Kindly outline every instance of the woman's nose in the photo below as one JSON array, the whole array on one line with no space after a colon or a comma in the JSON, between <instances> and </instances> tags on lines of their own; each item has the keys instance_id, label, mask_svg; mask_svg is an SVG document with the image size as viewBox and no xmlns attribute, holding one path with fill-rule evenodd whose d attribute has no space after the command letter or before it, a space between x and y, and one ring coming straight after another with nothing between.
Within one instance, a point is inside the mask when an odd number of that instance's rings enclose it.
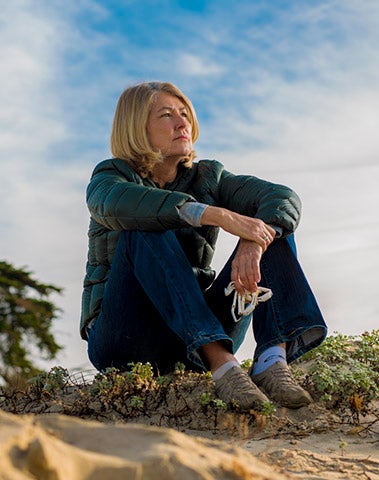
<instances>
[{"instance_id":1,"label":"woman's nose","mask_svg":"<svg viewBox=\"0 0 379 480\"><path fill-rule=\"evenodd\" d=\"M190 124L187 118L182 116L183 115L179 115L177 116L176 127L177 129L186 128L190 125Z\"/></svg>"}]
</instances>

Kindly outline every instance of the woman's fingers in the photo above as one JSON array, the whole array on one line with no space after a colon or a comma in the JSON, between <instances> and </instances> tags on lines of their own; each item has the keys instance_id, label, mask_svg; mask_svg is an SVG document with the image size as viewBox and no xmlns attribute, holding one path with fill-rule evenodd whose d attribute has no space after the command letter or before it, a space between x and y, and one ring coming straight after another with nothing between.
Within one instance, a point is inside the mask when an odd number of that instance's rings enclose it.
<instances>
[{"instance_id":1,"label":"woman's fingers","mask_svg":"<svg viewBox=\"0 0 379 480\"><path fill-rule=\"evenodd\" d=\"M257 290L259 281L261 280L259 263L263 250L257 243L241 240L234 259L232 263L232 270L231 279L235 284L236 291L243 295L245 291L254 292Z\"/></svg>"}]
</instances>

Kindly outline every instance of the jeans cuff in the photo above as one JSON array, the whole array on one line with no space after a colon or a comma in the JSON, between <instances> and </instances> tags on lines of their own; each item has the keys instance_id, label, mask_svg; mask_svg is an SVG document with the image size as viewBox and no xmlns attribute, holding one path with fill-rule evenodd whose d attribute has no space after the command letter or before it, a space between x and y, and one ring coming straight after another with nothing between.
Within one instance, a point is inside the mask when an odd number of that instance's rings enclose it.
<instances>
[{"instance_id":1,"label":"jeans cuff","mask_svg":"<svg viewBox=\"0 0 379 480\"><path fill-rule=\"evenodd\" d=\"M256 361L261 354L270 347L275 346L281 343L286 343L287 347L287 351L286 358L289 364L307 352L320 345L327 335L327 328L323 326L313 326L311 327L305 327L298 329L290 334L278 337L263 345L257 346L254 355L254 361Z\"/></svg>"}]
</instances>

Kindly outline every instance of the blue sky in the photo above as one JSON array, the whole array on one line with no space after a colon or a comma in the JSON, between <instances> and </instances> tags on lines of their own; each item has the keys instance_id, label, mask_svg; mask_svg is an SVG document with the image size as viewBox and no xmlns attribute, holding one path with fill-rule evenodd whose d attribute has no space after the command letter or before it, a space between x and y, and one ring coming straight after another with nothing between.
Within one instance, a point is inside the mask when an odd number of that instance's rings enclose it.
<instances>
[{"instance_id":1,"label":"blue sky","mask_svg":"<svg viewBox=\"0 0 379 480\"><path fill-rule=\"evenodd\" d=\"M87 365L85 346L78 334L81 286L85 263L88 216L85 204L85 188L94 165L110 155L108 146L111 123L118 96L127 85L146 80L166 80L176 83L194 102L202 131L196 147L199 158L217 158L231 171L254 175L293 187L303 199L303 218L297 234L300 259L331 330L354 335L379 326L379 304L377 272L379 268L379 224L378 219L379 143L378 126L379 96L379 4L376 0L210 1L174 1L12 0L0 0L0 53L2 60L0 130L0 148L2 175L0 223L0 256L18 266L27 265L40 280L64 287L64 295L56 299L64 311L54 330L66 348L59 361L69 368ZM214 266L219 268L235 241L230 236L222 235ZM249 357L249 343L240 352L241 359Z\"/></svg>"}]
</instances>

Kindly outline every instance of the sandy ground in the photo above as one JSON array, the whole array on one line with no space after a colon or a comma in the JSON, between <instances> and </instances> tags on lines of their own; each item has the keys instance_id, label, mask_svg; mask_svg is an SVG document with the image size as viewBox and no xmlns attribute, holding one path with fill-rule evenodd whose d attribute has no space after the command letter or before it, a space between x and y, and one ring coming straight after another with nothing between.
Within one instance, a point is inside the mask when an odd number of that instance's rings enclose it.
<instances>
[{"instance_id":1,"label":"sandy ground","mask_svg":"<svg viewBox=\"0 0 379 480\"><path fill-rule=\"evenodd\" d=\"M105 424L97 421L83 420L57 414L38 416L29 415L25 416L0 413L0 480L25 480L29 479L48 480L79 480L156 479L268 479L275 480L295 478L320 480L332 479L379 479L379 434L360 436L340 432L312 433L304 436L298 435L272 437L262 432L254 438L241 440L236 436L223 435L221 439L216 439L214 434L193 431L185 433L172 429L138 424ZM342 440L346 445L342 452L340 447Z\"/></svg>"},{"instance_id":2,"label":"sandy ground","mask_svg":"<svg viewBox=\"0 0 379 480\"><path fill-rule=\"evenodd\" d=\"M256 458L268 465L277 472L286 474L293 478L315 480L334 480L362 479L379 480L379 426L377 422L368 432L363 426L341 425L336 416L327 412L317 404L294 411L279 410L273 420L263 428L252 433L249 438L240 438L236 435L231 436L225 435L219 436L223 441L240 447L249 452ZM367 425L371 422L367 419Z\"/></svg>"},{"instance_id":3,"label":"sandy ground","mask_svg":"<svg viewBox=\"0 0 379 480\"><path fill-rule=\"evenodd\" d=\"M244 413L216 406L213 381L209 377L190 373L173 374L167 383L159 383L154 380L126 380L117 374L99 381L96 385L86 382L79 384L57 382L56 375L29 389L4 392L0 397L0 480L198 480L245 480L250 479L275 480L286 479L325 480L358 479L379 480L379 400L370 401L368 409L353 413L348 405L327 404L316 398L312 404L297 410L278 409L269 416L258 415L254 412ZM200 400L205 393L209 403Z\"/></svg>"},{"instance_id":4,"label":"sandy ground","mask_svg":"<svg viewBox=\"0 0 379 480\"><path fill-rule=\"evenodd\" d=\"M365 438L333 432L334 433L312 434L304 438L290 439L274 439L252 440L245 442L242 446L252 453L258 458L267 463L275 466L277 471L291 473L295 478L316 479L379 479L379 440L378 436L371 435ZM343 441L346 445L342 451L340 445Z\"/></svg>"}]
</instances>

